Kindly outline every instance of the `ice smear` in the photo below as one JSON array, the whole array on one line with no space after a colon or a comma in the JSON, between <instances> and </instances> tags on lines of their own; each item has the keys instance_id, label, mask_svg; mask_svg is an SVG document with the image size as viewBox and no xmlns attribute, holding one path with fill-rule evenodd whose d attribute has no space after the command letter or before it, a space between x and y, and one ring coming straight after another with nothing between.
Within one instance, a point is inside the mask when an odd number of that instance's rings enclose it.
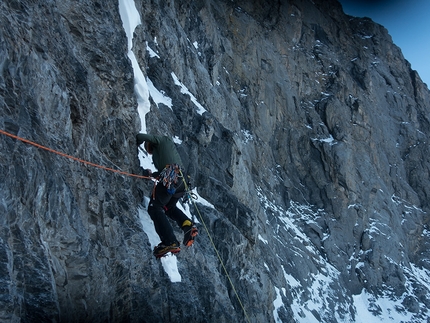
<instances>
[{"instance_id":1,"label":"ice smear","mask_svg":"<svg viewBox=\"0 0 430 323\"><path fill-rule=\"evenodd\" d=\"M124 28L128 39L128 56L132 64L134 75L134 88L137 99L139 116L141 121L141 132L146 134L146 126L145 115L150 111L149 92L148 85L142 71L139 66L136 58L132 50L132 41L133 33L137 25L141 23L140 17L133 0L119 0L119 9ZM153 223L147 211L142 208L139 211L139 217L141 221L144 232L146 233L151 244L152 250L159 242L159 238L155 231ZM177 258L171 254L161 259L162 266L172 282L181 282L181 276L178 270L177 262ZM155 170L150 157L139 149L139 158L141 166L145 169ZM152 93L158 100L158 103L163 103L170 107L168 103L168 99L152 86Z\"/></svg>"}]
</instances>

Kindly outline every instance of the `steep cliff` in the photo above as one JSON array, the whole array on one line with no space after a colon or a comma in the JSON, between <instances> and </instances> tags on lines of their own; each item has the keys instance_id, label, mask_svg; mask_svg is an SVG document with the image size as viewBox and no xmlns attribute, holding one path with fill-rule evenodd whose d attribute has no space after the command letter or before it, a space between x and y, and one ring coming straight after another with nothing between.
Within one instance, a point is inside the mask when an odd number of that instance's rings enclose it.
<instances>
[{"instance_id":1,"label":"steep cliff","mask_svg":"<svg viewBox=\"0 0 430 323\"><path fill-rule=\"evenodd\" d=\"M134 1L140 22L128 40L120 4L135 8L132 2L6 0L0 3L0 179L0 321L9 322L377 322L381 321L428 322L430 304L429 203L429 183L430 91L393 43L386 29L370 20L346 16L336 0L248 1ZM200 235L192 248L185 249L175 258L159 261L152 256L153 230L144 206L153 182L99 168L38 148L6 135L15 135L92 163L133 174L141 174L135 136L141 130L175 137L186 168L200 198L185 210L197 218ZM130 40L140 72L133 65L127 45ZM180 277L174 280L168 269L173 269Z\"/></svg>"}]
</instances>

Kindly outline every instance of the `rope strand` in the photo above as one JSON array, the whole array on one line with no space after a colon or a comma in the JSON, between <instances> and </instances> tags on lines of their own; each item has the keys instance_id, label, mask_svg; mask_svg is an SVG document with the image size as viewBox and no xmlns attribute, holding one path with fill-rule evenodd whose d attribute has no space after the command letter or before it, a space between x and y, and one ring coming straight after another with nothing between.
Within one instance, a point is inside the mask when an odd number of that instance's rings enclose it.
<instances>
[{"instance_id":1,"label":"rope strand","mask_svg":"<svg viewBox=\"0 0 430 323\"><path fill-rule=\"evenodd\" d=\"M246 310L241 300L229 274L226 268L219 252L215 244L207 226L193 198L192 200L195 208L199 216L199 218L203 225L211 243L219 260L222 267L225 273L234 293L243 311L246 318L247 322L251 322ZM181 170L181 175L183 178L186 192L187 190L188 192L188 186L183 176L182 171Z\"/></svg>"},{"instance_id":2,"label":"rope strand","mask_svg":"<svg viewBox=\"0 0 430 323\"><path fill-rule=\"evenodd\" d=\"M152 179L151 177L140 175L134 174L127 172L111 168L94 163L75 157L61 152L56 150L39 144L29 140L12 134L0 129L0 133L7 136L25 143L50 152L58 155L78 162L87 165L108 171L127 176L132 177L144 179Z\"/></svg>"}]
</instances>

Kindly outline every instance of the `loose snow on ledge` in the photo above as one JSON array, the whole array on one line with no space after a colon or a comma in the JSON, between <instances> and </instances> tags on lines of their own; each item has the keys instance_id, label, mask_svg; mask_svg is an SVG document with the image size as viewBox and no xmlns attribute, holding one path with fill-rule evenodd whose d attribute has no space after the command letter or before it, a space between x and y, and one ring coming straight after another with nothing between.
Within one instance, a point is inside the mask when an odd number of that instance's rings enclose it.
<instances>
[{"instance_id":1,"label":"loose snow on ledge","mask_svg":"<svg viewBox=\"0 0 430 323\"><path fill-rule=\"evenodd\" d=\"M147 78L147 82L150 95L154 101L158 108L159 104L163 104L167 106L171 109L172 109L172 100L170 97L166 96L164 91L161 91L157 89L149 78Z\"/></svg>"},{"instance_id":2,"label":"loose snow on ledge","mask_svg":"<svg viewBox=\"0 0 430 323\"><path fill-rule=\"evenodd\" d=\"M197 113L200 113L198 114L203 115L204 112L208 112L207 111L197 100L194 96L194 95L190 93L190 92L183 83L179 81L178 77L172 71L171 75L174 80L175 84L176 85L181 87L181 93L186 94L190 96L191 100L196 106L198 108Z\"/></svg>"}]
</instances>

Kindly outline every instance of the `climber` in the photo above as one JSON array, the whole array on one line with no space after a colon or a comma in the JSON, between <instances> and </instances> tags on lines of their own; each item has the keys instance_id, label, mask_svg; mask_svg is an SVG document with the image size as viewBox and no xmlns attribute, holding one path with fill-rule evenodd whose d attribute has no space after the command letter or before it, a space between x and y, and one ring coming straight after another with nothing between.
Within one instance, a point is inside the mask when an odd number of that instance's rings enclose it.
<instances>
[{"instance_id":1,"label":"climber","mask_svg":"<svg viewBox=\"0 0 430 323\"><path fill-rule=\"evenodd\" d=\"M153 173L148 169L144 171L146 176L150 175L158 180L152 193L148 207L148 212L154 223L155 229L160 238L161 242L154 249L153 253L155 257L159 258L170 252L174 254L180 252L180 245L176 238L167 216L176 222L184 232L183 245L191 247L198 232L194 224L176 205L177 201L184 195L186 186L183 177L183 173L180 167L182 164L181 159L174 143L169 137L138 133L136 137L138 147L144 142L144 148L152 157L153 162L158 171Z\"/></svg>"}]
</instances>

